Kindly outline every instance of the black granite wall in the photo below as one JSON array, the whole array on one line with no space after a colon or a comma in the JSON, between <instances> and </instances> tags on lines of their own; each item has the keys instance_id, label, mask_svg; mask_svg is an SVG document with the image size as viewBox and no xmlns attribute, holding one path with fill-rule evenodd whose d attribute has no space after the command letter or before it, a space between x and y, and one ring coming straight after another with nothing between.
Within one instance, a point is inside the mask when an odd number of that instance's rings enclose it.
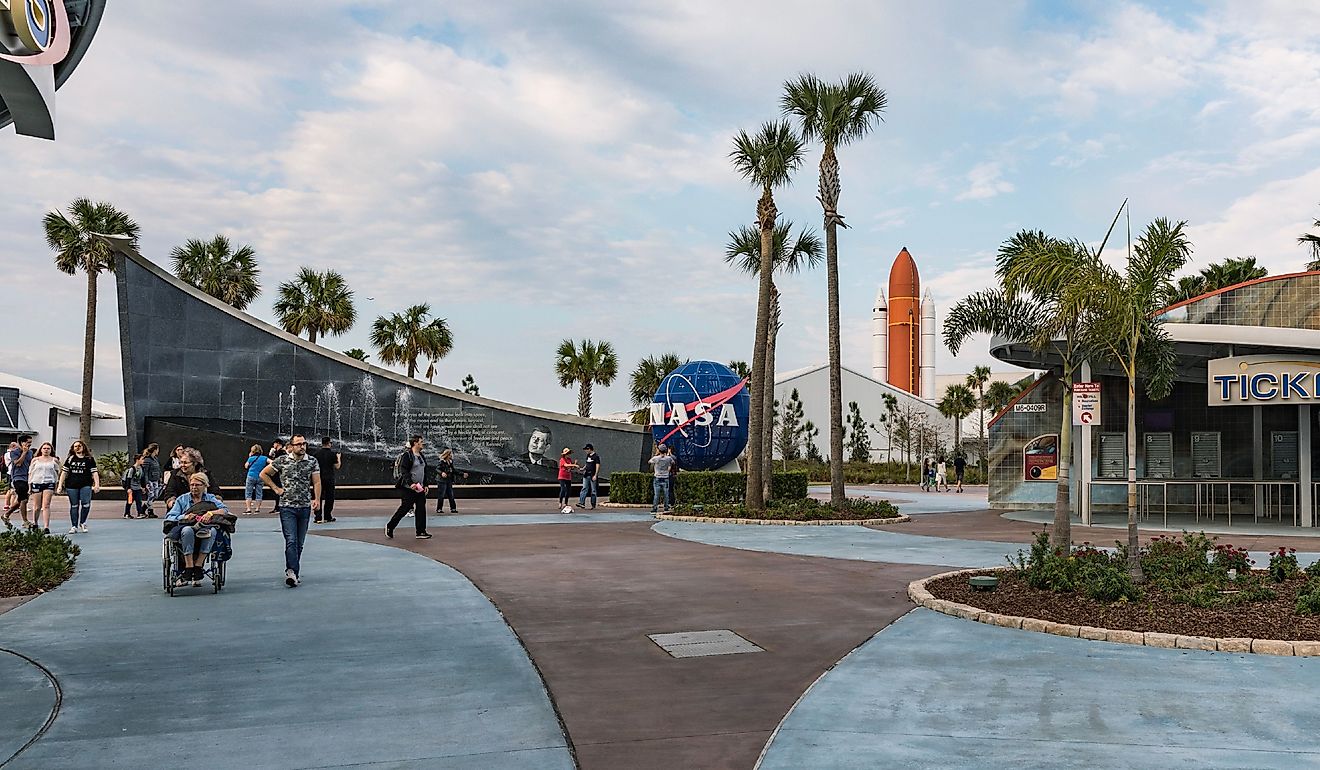
<instances>
[{"instance_id":1,"label":"black granite wall","mask_svg":"<svg viewBox=\"0 0 1320 770\"><path fill-rule=\"evenodd\" d=\"M349 358L286 333L195 290L136 253L120 251L116 268L126 412L131 451L157 440L166 454L177 442L179 427L193 426L213 449L206 462L223 484L239 484L245 446L300 432L315 440L328 434L345 457L340 484L387 483L391 459L401 451L409 434L423 434L431 452L453 447L456 464L478 483L553 482L560 448L568 446L581 458L583 443L593 443L604 461L602 472L641 469L651 440L646 428L530 409L433 386ZM528 455L530 437L538 428L551 434L543 457ZM219 446L235 457L214 457Z\"/></svg>"}]
</instances>

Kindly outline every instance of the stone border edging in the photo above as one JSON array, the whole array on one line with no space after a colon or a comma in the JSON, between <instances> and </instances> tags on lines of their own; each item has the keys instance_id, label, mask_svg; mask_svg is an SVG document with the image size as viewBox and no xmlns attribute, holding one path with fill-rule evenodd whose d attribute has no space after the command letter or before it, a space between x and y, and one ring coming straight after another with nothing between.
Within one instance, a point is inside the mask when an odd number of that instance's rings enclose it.
<instances>
[{"instance_id":1,"label":"stone border edging","mask_svg":"<svg viewBox=\"0 0 1320 770\"><path fill-rule=\"evenodd\" d=\"M912 521L911 517L906 515L900 515L896 517L854 520L816 520L810 521L794 520L702 517L698 516L683 516L660 513L655 513L654 517L661 520L672 521L723 524L802 526L870 525L881 526Z\"/></svg>"},{"instance_id":2,"label":"stone border edging","mask_svg":"<svg viewBox=\"0 0 1320 770\"><path fill-rule=\"evenodd\" d=\"M1180 649L1306 657L1320 656L1320 641L1293 641L1246 638L1220 638L1113 629L1065 624L1031 618L994 613L968 605L934 597L926 587L930 581L959 575L1010 571L1011 567L965 569L940 573L908 584L908 596L915 604L947 615L1003 627L1091 640L1160 648Z\"/></svg>"}]
</instances>

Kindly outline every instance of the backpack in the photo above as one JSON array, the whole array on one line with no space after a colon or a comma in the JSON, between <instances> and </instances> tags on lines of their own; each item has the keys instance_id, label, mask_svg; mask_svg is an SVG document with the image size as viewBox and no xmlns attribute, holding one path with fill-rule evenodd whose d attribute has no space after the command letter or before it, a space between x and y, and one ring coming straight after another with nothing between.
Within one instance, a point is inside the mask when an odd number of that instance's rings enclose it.
<instances>
[{"instance_id":1,"label":"backpack","mask_svg":"<svg viewBox=\"0 0 1320 770\"><path fill-rule=\"evenodd\" d=\"M131 489L136 475L136 466L130 465L124 469L120 477L120 484L123 489Z\"/></svg>"}]
</instances>

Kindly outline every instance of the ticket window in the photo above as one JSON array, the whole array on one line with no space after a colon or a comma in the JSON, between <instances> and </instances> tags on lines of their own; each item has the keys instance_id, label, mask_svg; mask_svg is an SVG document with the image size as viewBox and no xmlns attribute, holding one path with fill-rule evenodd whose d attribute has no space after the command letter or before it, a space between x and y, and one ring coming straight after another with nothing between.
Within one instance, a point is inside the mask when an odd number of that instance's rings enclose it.
<instances>
[{"instance_id":1,"label":"ticket window","mask_svg":"<svg viewBox=\"0 0 1320 770\"><path fill-rule=\"evenodd\" d=\"M1191 436L1192 472L1193 478L1203 478L1212 479L1221 477L1221 433L1217 431L1193 432Z\"/></svg>"},{"instance_id":2,"label":"ticket window","mask_svg":"<svg viewBox=\"0 0 1320 770\"><path fill-rule=\"evenodd\" d=\"M1173 434L1169 432L1152 432L1144 434L1143 439L1145 458L1145 477L1155 479L1166 479L1173 478Z\"/></svg>"},{"instance_id":3,"label":"ticket window","mask_svg":"<svg viewBox=\"0 0 1320 770\"><path fill-rule=\"evenodd\" d=\"M1121 479L1126 478L1127 455L1126 434L1122 432L1101 432L1098 438L1097 467L1097 478L1106 479Z\"/></svg>"},{"instance_id":4,"label":"ticket window","mask_svg":"<svg viewBox=\"0 0 1320 770\"><path fill-rule=\"evenodd\" d=\"M1299 475L1298 431L1272 431L1270 445L1271 478L1284 479L1296 479Z\"/></svg>"}]
</instances>

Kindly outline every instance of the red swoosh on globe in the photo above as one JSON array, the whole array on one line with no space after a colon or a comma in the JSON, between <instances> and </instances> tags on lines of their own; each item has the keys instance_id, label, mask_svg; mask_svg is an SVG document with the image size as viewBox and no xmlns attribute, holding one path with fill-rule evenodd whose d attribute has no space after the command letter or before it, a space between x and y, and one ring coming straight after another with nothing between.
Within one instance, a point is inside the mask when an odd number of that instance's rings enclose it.
<instances>
[{"instance_id":1,"label":"red swoosh on globe","mask_svg":"<svg viewBox=\"0 0 1320 770\"><path fill-rule=\"evenodd\" d=\"M706 399L700 398L696 401L684 405L686 410L695 410L696 406L702 403L707 403L712 409L723 404L739 393L748 381L744 378L737 384ZM682 423L677 425L657 443L663 443L667 441L684 427L702 416L702 414L695 414ZM673 415L673 411L671 410L665 414L666 419Z\"/></svg>"}]
</instances>

